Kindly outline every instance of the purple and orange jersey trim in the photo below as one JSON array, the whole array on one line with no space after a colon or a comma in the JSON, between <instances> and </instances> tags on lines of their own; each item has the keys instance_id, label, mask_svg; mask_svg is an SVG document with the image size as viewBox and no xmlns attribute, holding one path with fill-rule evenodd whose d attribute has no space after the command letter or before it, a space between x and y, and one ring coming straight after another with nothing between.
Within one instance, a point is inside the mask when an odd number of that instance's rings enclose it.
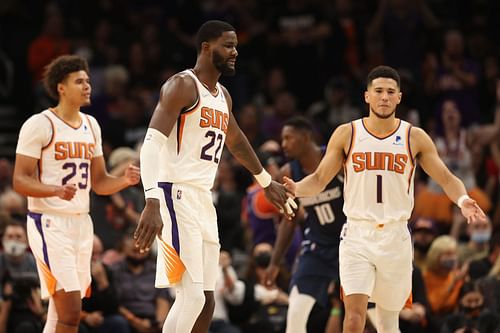
<instances>
[{"instance_id":1,"label":"purple and orange jersey trim","mask_svg":"<svg viewBox=\"0 0 500 333\"><path fill-rule=\"evenodd\" d=\"M159 249L164 252L166 260L165 261L165 269L170 283L174 283L179 282L183 274L186 269L180 258L180 245L178 225L172 197L172 183L166 182L159 182L158 186L163 189L165 199L168 211L170 216L172 228L171 231L172 247L160 238L160 243L161 245Z\"/></svg>"},{"instance_id":2,"label":"purple and orange jersey trim","mask_svg":"<svg viewBox=\"0 0 500 333\"><path fill-rule=\"evenodd\" d=\"M36 259L40 272L43 276L43 280L45 281L47 289L50 295L53 295L55 292L57 281L53 275L50 268L50 264L48 256L47 244L45 238L42 227L42 214L38 213L29 212L27 215L33 219L38 232L40 233L42 244L43 262L40 258L36 258Z\"/></svg>"},{"instance_id":3,"label":"purple and orange jersey trim","mask_svg":"<svg viewBox=\"0 0 500 333\"><path fill-rule=\"evenodd\" d=\"M163 252L165 260L164 261L164 265L169 282L173 284L179 282L182 278L182 276L186 269L179 255L176 250L162 239L158 237L159 245L160 243L159 250Z\"/></svg>"}]
</instances>

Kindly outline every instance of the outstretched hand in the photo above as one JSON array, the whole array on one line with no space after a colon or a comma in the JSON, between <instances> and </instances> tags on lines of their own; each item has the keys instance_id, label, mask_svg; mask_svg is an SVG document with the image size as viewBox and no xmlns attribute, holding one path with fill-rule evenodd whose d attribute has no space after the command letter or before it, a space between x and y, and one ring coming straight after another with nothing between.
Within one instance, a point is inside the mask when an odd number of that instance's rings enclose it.
<instances>
[{"instance_id":1,"label":"outstretched hand","mask_svg":"<svg viewBox=\"0 0 500 333\"><path fill-rule=\"evenodd\" d=\"M290 178L286 176L284 176L283 179L283 183L284 187L288 190L286 191L291 194L292 198L295 198L296 196L296 183Z\"/></svg>"},{"instance_id":2,"label":"outstretched hand","mask_svg":"<svg viewBox=\"0 0 500 333\"><path fill-rule=\"evenodd\" d=\"M468 198L464 200L462 204L461 211L463 215L466 219L468 224L482 221L486 221L486 215L479 206L476 201L470 198Z\"/></svg>"},{"instance_id":3,"label":"outstretched hand","mask_svg":"<svg viewBox=\"0 0 500 333\"><path fill-rule=\"evenodd\" d=\"M297 205L293 200L292 195L288 191L285 186L273 180L270 185L263 189L268 200L279 209L280 212L284 214L290 220L295 214L293 209L297 209Z\"/></svg>"}]
</instances>

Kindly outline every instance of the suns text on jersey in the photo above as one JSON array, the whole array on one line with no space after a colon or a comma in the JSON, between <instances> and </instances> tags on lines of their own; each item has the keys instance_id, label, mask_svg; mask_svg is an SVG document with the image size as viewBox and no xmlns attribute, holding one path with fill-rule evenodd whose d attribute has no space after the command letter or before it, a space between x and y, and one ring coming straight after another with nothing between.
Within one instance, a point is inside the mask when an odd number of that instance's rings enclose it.
<instances>
[{"instance_id":1,"label":"suns text on jersey","mask_svg":"<svg viewBox=\"0 0 500 333\"><path fill-rule=\"evenodd\" d=\"M404 173L406 165L408 161L408 154L396 154L389 152L356 152L352 154L352 158L353 170L356 172L362 172L366 170L382 170L393 171L400 174Z\"/></svg>"},{"instance_id":2,"label":"suns text on jersey","mask_svg":"<svg viewBox=\"0 0 500 333\"><path fill-rule=\"evenodd\" d=\"M95 145L94 143L80 142L70 142L67 141L63 142L55 142L54 146L55 154L55 160L62 160L76 158L82 159L91 160L93 156Z\"/></svg>"},{"instance_id":3,"label":"suns text on jersey","mask_svg":"<svg viewBox=\"0 0 500 333\"><path fill-rule=\"evenodd\" d=\"M221 130L225 133L227 133L229 118L229 114L225 112L217 110L207 107L202 107L200 114L201 118L200 119L199 126L203 128L210 128L208 127L216 128Z\"/></svg>"}]
</instances>

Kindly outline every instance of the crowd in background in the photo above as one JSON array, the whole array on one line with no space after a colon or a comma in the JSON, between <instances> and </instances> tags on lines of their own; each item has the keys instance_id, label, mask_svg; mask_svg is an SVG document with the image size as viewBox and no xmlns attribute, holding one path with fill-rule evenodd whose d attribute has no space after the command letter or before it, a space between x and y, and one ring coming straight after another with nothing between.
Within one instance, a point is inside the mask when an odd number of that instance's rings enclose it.
<instances>
[{"instance_id":1,"label":"crowd in background","mask_svg":"<svg viewBox=\"0 0 500 333\"><path fill-rule=\"evenodd\" d=\"M367 71L382 63L400 71L403 96L396 115L429 132L447 166L463 180L470 194L490 217L486 224L468 225L458 214L457 208L421 170L415 176L415 214L410 222L415 248L413 291L414 307L401 312L401 332L453 332L471 326L479 332L500 332L500 33L500 24L495 16L500 12L500 2L492 0L280 0L166 0L125 1L111 0L67 1L4 1L0 5L0 65L10 91L0 90L4 102L15 106L23 120L53 104L39 83L45 65L58 55L72 53L86 57L91 67L92 105L82 110L96 117L102 128L104 150L110 172L120 174L128 163L138 163L138 151L163 82L176 72L192 67L196 59L194 36L198 27L208 19L224 19L236 28L238 39L237 75L221 79L233 97L233 113L254 148L269 155L280 165L287 160L280 147L281 127L290 116L303 115L313 123L318 144L326 144L333 130L340 124L367 115L363 95ZM168 290L154 290L154 254L141 254L133 248L131 236L145 201L139 185L107 197L91 195L91 211L96 237L94 245L92 297L84 302L81 332L158 332L173 300ZM265 288L262 280L273 244L261 243L247 219L246 193L254 180L230 155L223 154L213 190L222 247L220 280L212 332L283 332L292 259L284 264L275 289ZM11 190L13 159L0 158L0 227L3 249L0 255L0 333L17 323L24 323L18 332L39 332L44 316L44 306L36 292L36 266L27 246L25 230L26 199ZM330 312L319 307L312 312L318 326L310 328L312 333L325 330Z\"/></svg>"}]
</instances>

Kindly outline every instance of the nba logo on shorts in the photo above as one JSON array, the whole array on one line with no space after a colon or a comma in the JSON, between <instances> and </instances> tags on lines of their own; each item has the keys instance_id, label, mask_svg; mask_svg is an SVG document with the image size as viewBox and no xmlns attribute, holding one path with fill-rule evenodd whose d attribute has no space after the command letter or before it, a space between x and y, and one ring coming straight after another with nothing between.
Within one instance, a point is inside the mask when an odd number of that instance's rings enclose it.
<instances>
[{"instance_id":1,"label":"nba logo on shorts","mask_svg":"<svg viewBox=\"0 0 500 333\"><path fill-rule=\"evenodd\" d=\"M182 196L182 191L181 190L177 190L177 199L180 200Z\"/></svg>"},{"instance_id":2,"label":"nba logo on shorts","mask_svg":"<svg viewBox=\"0 0 500 333\"><path fill-rule=\"evenodd\" d=\"M51 223L51 220L49 219L47 219L45 224L46 228L49 228Z\"/></svg>"}]
</instances>

